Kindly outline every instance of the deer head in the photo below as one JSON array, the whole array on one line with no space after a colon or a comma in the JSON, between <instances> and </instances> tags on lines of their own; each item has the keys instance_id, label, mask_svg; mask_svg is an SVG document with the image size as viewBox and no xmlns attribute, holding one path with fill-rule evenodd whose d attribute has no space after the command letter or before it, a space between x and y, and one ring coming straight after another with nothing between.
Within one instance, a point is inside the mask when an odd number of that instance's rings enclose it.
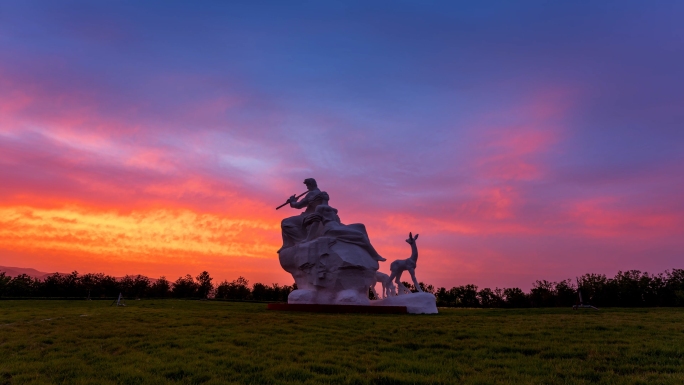
<instances>
[{"instance_id":1,"label":"deer head","mask_svg":"<svg viewBox=\"0 0 684 385\"><path fill-rule=\"evenodd\" d=\"M409 234L409 238L405 240L408 244L413 245L418 238L420 236L417 233L415 237L413 237L411 231Z\"/></svg>"}]
</instances>

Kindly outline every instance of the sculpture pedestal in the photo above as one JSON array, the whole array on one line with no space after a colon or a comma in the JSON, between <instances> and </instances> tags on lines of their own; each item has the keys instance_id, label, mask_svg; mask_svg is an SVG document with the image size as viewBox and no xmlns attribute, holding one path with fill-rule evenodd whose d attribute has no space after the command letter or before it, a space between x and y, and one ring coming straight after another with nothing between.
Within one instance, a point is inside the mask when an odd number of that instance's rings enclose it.
<instances>
[{"instance_id":1,"label":"sculpture pedestal","mask_svg":"<svg viewBox=\"0 0 684 385\"><path fill-rule=\"evenodd\" d=\"M271 303L267 305L267 310L297 311L312 312L335 313L359 313L382 314L405 314L408 312L406 306L374 306L352 305L332 305L310 304L297 304Z\"/></svg>"},{"instance_id":2,"label":"sculpture pedestal","mask_svg":"<svg viewBox=\"0 0 684 385\"><path fill-rule=\"evenodd\" d=\"M388 297L384 299L371 301L371 306L376 306L380 307L387 306L405 306L409 314L437 314L438 312L436 305L436 299L433 294L422 292L414 293Z\"/></svg>"}]
</instances>

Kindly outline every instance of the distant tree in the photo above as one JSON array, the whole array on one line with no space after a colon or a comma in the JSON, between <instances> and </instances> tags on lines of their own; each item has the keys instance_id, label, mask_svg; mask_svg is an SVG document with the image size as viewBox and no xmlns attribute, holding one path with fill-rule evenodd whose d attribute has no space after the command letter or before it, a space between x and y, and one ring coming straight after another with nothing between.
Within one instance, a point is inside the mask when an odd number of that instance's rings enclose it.
<instances>
[{"instance_id":1,"label":"distant tree","mask_svg":"<svg viewBox=\"0 0 684 385\"><path fill-rule=\"evenodd\" d=\"M585 303L600 307L603 306L614 306L617 302L617 296L614 292L614 286L611 280L608 280L606 276L602 274L586 274L578 278L579 284L577 289L581 291Z\"/></svg>"},{"instance_id":2,"label":"distant tree","mask_svg":"<svg viewBox=\"0 0 684 385\"><path fill-rule=\"evenodd\" d=\"M252 299L260 301L275 301L286 302L289 294L293 289L293 286L280 286L277 284L273 284L270 286L260 283L255 283L253 286L251 291L252 295Z\"/></svg>"},{"instance_id":3,"label":"distant tree","mask_svg":"<svg viewBox=\"0 0 684 385\"><path fill-rule=\"evenodd\" d=\"M162 276L151 284L149 292L151 297L159 298L163 298L168 297L171 293L171 285L169 281L164 277L166 276Z\"/></svg>"},{"instance_id":4,"label":"distant tree","mask_svg":"<svg viewBox=\"0 0 684 385\"><path fill-rule=\"evenodd\" d=\"M649 279L648 274L647 273L645 278L639 270L630 270L625 272L619 271L610 283L616 288L612 291L617 294L617 298L616 305L622 307L639 307L645 305L644 295L647 288Z\"/></svg>"},{"instance_id":5,"label":"distant tree","mask_svg":"<svg viewBox=\"0 0 684 385\"><path fill-rule=\"evenodd\" d=\"M665 271L665 286L663 292L663 306L684 306L684 269L674 269L671 271Z\"/></svg>"},{"instance_id":6,"label":"distant tree","mask_svg":"<svg viewBox=\"0 0 684 385\"><path fill-rule=\"evenodd\" d=\"M114 277L100 273L92 273L79 276L79 285L81 292L78 296L90 296L90 298L115 297L121 292L118 281Z\"/></svg>"},{"instance_id":7,"label":"distant tree","mask_svg":"<svg viewBox=\"0 0 684 385\"><path fill-rule=\"evenodd\" d=\"M191 275L188 274L184 277L179 277L173 284L172 293L173 297L180 298L197 297L197 288L198 286Z\"/></svg>"},{"instance_id":8,"label":"distant tree","mask_svg":"<svg viewBox=\"0 0 684 385\"><path fill-rule=\"evenodd\" d=\"M265 301L269 299L268 296L268 286L265 285L261 283L255 283L252 288L252 299L259 301Z\"/></svg>"},{"instance_id":9,"label":"distant tree","mask_svg":"<svg viewBox=\"0 0 684 385\"><path fill-rule=\"evenodd\" d=\"M84 293L79 277L78 272L75 271L69 274L65 274L55 273L47 276L41 283L40 294L47 297L79 297L84 296L88 293Z\"/></svg>"},{"instance_id":10,"label":"distant tree","mask_svg":"<svg viewBox=\"0 0 684 385\"><path fill-rule=\"evenodd\" d=\"M42 282L29 276L25 274L20 275L16 276L9 281L6 287L6 296L11 297L30 297L35 296L40 293L40 289Z\"/></svg>"},{"instance_id":11,"label":"distant tree","mask_svg":"<svg viewBox=\"0 0 684 385\"><path fill-rule=\"evenodd\" d=\"M554 283L544 280L537 280L533 285L529 296L530 302L533 307L548 307L555 306L555 302Z\"/></svg>"},{"instance_id":12,"label":"distant tree","mask_svg":"<svg viewBox=\"0 0 684 385\"><path fill-rule=\"evenodd\" d=\"M118 282L115 277L109 276L111 275L98 274L98 285L97 287L99 296L104 297L117 297L121 291Z\"/></svg>"},{"instance_id":13,"label":"distant tree","mask_svg":"<svg viewBox=\"0 0 684 385\"><path fill-rule=\"evenodd\" d=\"M54 273L45 277L42 283L41 291L41 295L47 297L64 297L64 289L63 284L62 275L58 273Z\"/></svg>"},{"instance_id":14,"label":"distant tree","mask_svg":"<svg viewBox=\"0 0 684 385\"><path fill-rule=\"evenodd\" d=\"M644 273L639 280L639 285L642 291L643 306L661 306L665 305L664 300L666 296L666 292L667 288L666 283L666 279L663 274L651 275Z\"/></svg>"},{"instance_id":15,"label":"distant tree","mask_svg":"<svg viewBox=\"0 0 684 385\"><path fill-rule=\"evenodd\" d=\"M0 297L5 296L8 289L9 284L12 279L12 278L8 276L7 277L5 272L0 272Z\"/></svg>"},{"instance_id":16,"label":"distant tree","mask_svg":"<svg viewBox=\"0 0 684 385\"><path fill-rule=\"evenodd\" d=\"M570 279L558 282L554 284L554 292L556 299L555 306L564 307L570 307L578 302L578 296L576 288Z\"/></svg>"},{"instance_id":17,"label":"distant tree","mask_svg":"<svg viewBox=\"0 0 684 385\"><path fill-rule=\"evenodd\" d=\"M436 296L437 306L444 307L451 307L456 306L456 299L449 289L448 291L445 287L441 287L436 290L435 295Z\"/></svg>"},{"instance_id":18,"label":"distant tree","mask_svg":"<svg viewBox=\"0 0 684 385\"><path fill-rule=\"evenodd\" d=\"M287 299L290 293L293 289L292 286L286 286L288 285L280 286L274 282L271 287L273 294L271 299L268 300L282 302L287 302Z\"/></svg>"},{"instance_id":19,"label":"distant tree","mask_svg":"<svg viewBox=\"0 0 684 385\"><path fill-rule=\"evenodd\" d=\"M99 281L100 275L90 273L83 275L79 278L79 284L83 291L86 297L94 298L98 297L97 289L99 285Z\"/></svg>"},{"instance_id":20,"label":"distant tree","mask_svg":"<svg viewBox=\"0 0 684 385\"><path fill-rule=\"evenodd\" d=\"M63 275L62 279L63 297L84 297L87 295L82 288L79 275L77 271L73 271L72 273Z\"/></svg>"},{"instance_id":21,"label":"distant tree","mask_svg":"<svg viewBox=\"0 0 684 385\"><path fill-rule=\"evenodd\" d=\"M241 276L229 283L225 280L218 285L216 291L216 298L239 300L246 300L250 299L251 291L249 287L249 281L245 279L245 278Z\"/></svg>"},{"instance_id":22,"label":"distant tree","mask_svg":"<svg viewBox=\"0 0 684 385\"><path fill-rule=\"evenodd\" d=\"M121 292L124 296L129 297L134 297L133 289L135 281L135 277L130 275L126 275L118 281L120 293Z\"/></svg>"},{"instance_id":23,"label":"distant tree","mask_svg":"<svg viewBox=\"0 0 684 385\"><path fill-rule=\"evenodd\" d=\"M425 292L433 294L435 293L435 289L433 285L427 284L427 285L422 282L419 282L419 286L423 292Z\"/></svg>"},{"instance_id":24,"label":"distant tree","mask_svg":"<svg viewBox=\"0 0 684 385\"><path fill-rule=\"evenodd\" d=\"M456 287L451 289L454 293L458 303L462 307L480 307L481 305L477 296L478 290L477 292L478 287L475 285L467 285Z\"/></svg>"},{"instance_id":25,"label":"distant tree","mask_svg":"<svg viewBox=\"0 0 684 385\"><path fill-rule=\"evenodd\" d=\"M482 307L489 308L498 308L504 306L503 294L502 290L498 288L494 290L488 288L484 288L477 293L477 296Z\"/></svg>"},{"instance_id":26,"label":"distant tree","mask_svg":"<svg viewBox=\"0 0 684 385\"><path fill-rule=\"evenodd\" d=\"M213 290L212 279L207 271L203 271L203 272L199 274L196 278L197 282L197 295L201 298L207 298L211 294Z\"/></svg>"},{"instance_id":27,"label":"distant tree","mask_svg":"<svg viewBox=\"0 0 684 385\"><path fill-rule=\"evenodd\" d=\"M447 291L445 287L442 287L436 290L435 294L438 306L453 307L480 307L481 305L478 295L477 286L475 285L467 285L463 286L453 287Z\"/></svg>"},{"instance_id":28,"label":"distant tree","mask_svg":"<svg viewBox=\"0 0 684 385\"><path fill-rule=\"evenodd\" d=\"M140 298L147 297L150 289L151 283L150 279L145 276L140 275L136 275L133 279L132 284L130 287L130 295L136 298Z\"/></svg>"},{"instance_id":29,"label":"distant tree","mask_svg":"<svg viewBox=\"0 0 684 385\"><path fill-rule=\"evenodd\" d=\"M504 288L503 293L505 303L505 307L514 308L521 308L530 307L529 296L525 293L519 288Z\"/></svg>"}]
</instances>

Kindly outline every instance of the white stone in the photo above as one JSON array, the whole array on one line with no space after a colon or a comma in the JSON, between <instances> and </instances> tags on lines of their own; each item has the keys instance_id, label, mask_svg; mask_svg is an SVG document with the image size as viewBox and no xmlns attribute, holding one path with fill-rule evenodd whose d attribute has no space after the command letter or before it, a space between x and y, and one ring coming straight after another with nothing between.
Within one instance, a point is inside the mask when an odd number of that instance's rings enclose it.
<instances>
[{"instance_id":1,"label":"white stone","mask_svg":"<svg viewBox=\"0 0 684 385\"><path fill-rule=\"evenodd\" d=\"M414 293L388 297L384 299L373 301L371 301L371 305L376 306L406 306L409 314L437 314L438 312L436 305L436 299L434 295L426 292L417 292L419 293Z\"/></svg>"},{"instance_id":2,"label":"white stone","mask_svg":"<svg viewBox=\"0 0 684 385\"><path fill-rule=\"evenodd\" d=\"M335 304L344 305L361 305L366 306L370 305L370 301L367 294L365 290L360 293L356 290L351 289L347 290L340 291L337 295L335 300Z\"/></svg>"},{"instance_id":3,"label":"white stone","mask_svg":"<svg viewBox=\"0 0 684 385\"><path fill-rule=\"evenodd\" d=\"M412 294L399 282L403 271L408 271L416 287L420 289L414 273L418 256L416 242L418 233L414 238L411 233L406 241L411 247L412 253L410 258L393 262L390 267L391 276L378 272L379 262L385 261L371 245L367 232L363 224L344 225L337 214L337 210L328 205L330 198L328 194L318 189L315 179L308 179L304 181L308 191L300 195L305 197L301 200L294 195L278 208L288 205L296 209L307 209L299 215L286 218L281 222L283 245L278 252L281 266L293 276L298 289L291 292L288 298L289 304L325 304L375 306L406 306L409 312L416 314L422 313L429 314L437 313L435 296L428 293L418 293ZM376 282L381 282L383 287L382 295L385 299L373 301L368 299L369 288L374 289ZM396 280L401 295L397 296L392 280Z\"/></svg>"},{"instance_id":4,"label":"white stone","mask_svg":"<svg viewBox=\"0 0 684 385\"><path fill-rule=\"evenodd\" d=\"M306 304L315 303L316 291L314 290L299 289L291 292L288 297L288 303L293 304Z\"/></svg>"},{"instance_id":5,"label":"white stone","mask_svg":"<svg viewBox=\"0 0 684 385\"><path fill-rule=\"evenodd\" d=\"M292 292L288 298L288 303L309 304L342 304L369 305L368 287L373 283L378 264L367 252L357 245L342 242L330 237L321 237L314 241L303 243L291 248L280 251L280 265L293 276L298 289Z\"/></svg>"}]
</instances>

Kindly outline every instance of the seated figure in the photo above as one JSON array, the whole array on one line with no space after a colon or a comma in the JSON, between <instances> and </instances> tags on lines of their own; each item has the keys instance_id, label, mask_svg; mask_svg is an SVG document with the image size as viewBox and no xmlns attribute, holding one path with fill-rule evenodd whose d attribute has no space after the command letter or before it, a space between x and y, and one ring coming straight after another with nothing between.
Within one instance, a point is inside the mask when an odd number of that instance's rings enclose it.
<instances>
[{"instance_id":1,"label":"seated figure","mask_svg":"<svg viewBox=\"0 0 684 385\"><path fill-rule=\"evenodd\" d=\"M304 181L308 190L304 198L299 202L294 195L288 201L290 207L299 209L306 208L300 215L287 218L281 221L283 245L278 252L281 265L284 269L292 274L298 287L287 300L291 303L329 303L368 304L368 288L378 268L378 261L385 261L371 245L364 224L354 224L346 225L341 222L336 209L328 205L329 197L327 193L319 190L314 179L310 178Z\"/></svg>"},{"instance_id":2,"label":"seated figure","mask_svg":"<svg viewBox=\"0 0 684 385\"><path fill-rule=\"evenodd\" d=\"M294 246L299 243L312 241L321 236L333 237L342 242L356 244L365 250L377 261L385 261L386 259L380 256L371 244L364 224L354 224L346 225L342 224L338 215L338 210L328 206L329 195L318 188L315 179L309 178L304 181L309 191L300 202L294 195L288 199L290 207L300 209L306 207L306 210L299 215L287 218L281 222L283 245L279 251Z\"/></svg>"},{"instance_id":3,"label":"seated figure","mask_svg":"<svg viewBox=\"0 0 684 385\"><path fill-rule=\"evenodd\" d=\"M322 204L327 205L329 200L329 196L326 192L322 192L317 186L315 179L309 178L303 182L307 187L308 191L304 198L299 202L294 194L288 200L290 207L298 209L306 207L306 210L298 215L284 219L281 223L283 241L283 245L281 249L291 247L306 240L307 236L305 225L305 220L314 213L317 207Z\"/></svg>"}]
</instances>

